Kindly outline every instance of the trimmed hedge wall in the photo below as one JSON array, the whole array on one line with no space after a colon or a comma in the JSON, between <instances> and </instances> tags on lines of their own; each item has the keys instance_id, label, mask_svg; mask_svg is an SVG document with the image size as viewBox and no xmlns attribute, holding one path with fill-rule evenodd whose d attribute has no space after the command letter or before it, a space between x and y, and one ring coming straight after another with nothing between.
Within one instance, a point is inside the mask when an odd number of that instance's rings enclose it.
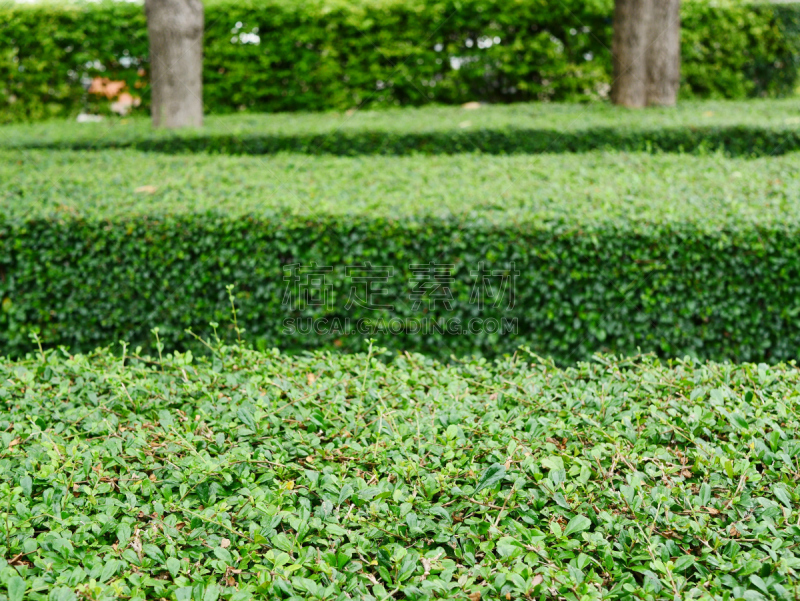
<instances>
[{"instance_id":1,"label":"trimmed hedge wall","mask_svg":"<svg viewBox=\"0 0 800 601\"><path fill-rule=\"evenodd\" d=\"M418 0L259 0L242 2L213 2L206 7L204 98L207 113L344 109L367 104L382 107L481 100L496 103L531 100L582 101L606 97L610 86L611 0L514 0L444 0L437 2ZM95 75L126 81L130 90L144 99L139 112L147 111L148 98L146 25L141 6L123 3L67 5L11 5L0 8L0 122L73 115L81 110L108 111L107 102L89 98L84 88ZM683 3L683 66L682 97L736 98L784 95L792 92L797 84L800 38L797 34L799 5L713 5L704 1Z\"/></svg>"},{"instance_id":2,"label":"trimmed hedge wall","mask_svg":"<svg viewBox=\"0 0 800 601\"><path fill-rule=\"evenodd\" d=\"M380 345L434 354L509 353L522 343L566 363L600 350L630 354L640 349L672 356L692 355L735 360L779 360L796 358L800 349L800 236L796 166L792 157L753 161L671 156L462 157L322 159L291 155L276 158L138 157L132 152L87 153L91 163L65 152L63 172L46 169L30 151L4 162L4 216L0 217L0 350L13 356L31 349L28 333L37 327L45 345L66 344L84 350L126 339L135 345L152 343L150 328L158 325L161 337L171 348L194 343L185 327L210 336L209 320L230 324L226 285L235 283L239 321L247 339L265 347L361 349L364 337L333 332L333 319L428 318L444 320L517 319L518 334L440 335L409 331L375 334ZM331 307L284 306L288 264L330 266ZM345 306L351 285L345 267L366 263L393 268L393 275L380 285L396 308L391 313ZM409 285L415 274L409 265L430 263L452 264L452 306L412 306ZM477 307L471 298L481 261L490 269L518 269L512 307ZM328 318L327 332L284 332L283 318ZM153 196L137 188L148 183L158 187Z\"/></svg>"},{"instance_id":3,"label":"trimmed hedge wall","mask_svg":"<svg viewBox=\"0 0 800 601\"><path fill-rule=\"evenodd\" d=\"M223 154L269 154L281 151L348 156L361 155L452 154L470 152L493 154L515 154L581 152L596 149L703 153L718 150L734 156L772 156L800 149L800 103L793 99L766 99L741 101L685 101L670 109L655 108L634 112L607 104L520 103L489 106L467 111L459 107L432 107L361 111L351 115L328 113L246 114L208 117L202 130L153 130L147 118L91 123L52 121L35 124L14 124L0 127L0 148L102 149L107 148L130 148L171 153L208 152Z\"/></svg>"}]
</instances>

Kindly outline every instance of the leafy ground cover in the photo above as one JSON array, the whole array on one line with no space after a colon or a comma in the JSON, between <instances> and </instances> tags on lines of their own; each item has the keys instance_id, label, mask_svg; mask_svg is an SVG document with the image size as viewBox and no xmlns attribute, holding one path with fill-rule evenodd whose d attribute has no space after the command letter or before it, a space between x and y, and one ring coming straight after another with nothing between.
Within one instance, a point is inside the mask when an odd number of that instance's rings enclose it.
<instances>
[{"instance_id":1,"label":"leafy ground cover","mask_svg":"<svg viewBox=\"0 0 800 601\"><path fill-rule=\"evenodd\" d=\"M582 151L597 149L686 151L691 152L720 148L733 155L776 155L800 148L800 109L795 99L735 101L687 101L674 108L632 112L605 104L518 103L468 110L458 107L431 107L333 113L250 114L207 117L203 130L176 133L150 130L149 121L143 118L113 119L105 123L77 123L73 120L0 126L0 148L33 148L90 149L124 147L167 152L205 151L240 154L263 154L281 151L340 155L480 152L494 154Z\"/></svg>"},{"instance_id":2,"label":"leafy ground cover","mask_svg":"<svg viewBox=\"0 0 800 601\"><path fill-rule=\"evenodd\" d=\"M143 358L129 348L121 358L102 350L86 356L52 351L0 363L0 579L9 599L248 599L572 599L790 599L798 596L800 375L794 365L738 365L603 357L562 370L524 351L491 363L477 359L444 366L418 355L385 356L377 348L360 355L311 354L292 357L212 344L209 359L176 353Z\"/></svg>"}]
</instances>

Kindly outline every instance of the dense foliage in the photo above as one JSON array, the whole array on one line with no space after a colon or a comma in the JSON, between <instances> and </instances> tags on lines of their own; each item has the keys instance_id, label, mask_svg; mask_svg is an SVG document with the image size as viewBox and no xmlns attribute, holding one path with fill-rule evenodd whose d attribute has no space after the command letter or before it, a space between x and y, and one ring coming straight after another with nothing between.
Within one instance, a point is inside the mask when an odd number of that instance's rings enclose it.
<instances>
[{"instance_id":1,"label":"dense foliage","mask_svg":"<svg viewBox=\"0 0 800 601\"><path fill-rule=\"evenodd\" d=\"M494 364L474 360L446 368L410 353L385 364L376 348L362 355L313 355L294 357L210 345L216 350L209 361L180 354L144 359L128 348L123 358L103 352L81 357L54 352L0 365L0 551L0 581L11 599L224 599L508 599L795 599L800 571L797 458L800 451L800 377L795 366L697 364L690 361L664 364L647 357L620 361L606 357L562 371L523 352Z\"/></svg>"},{"instance_id":2,"label":"dense foliage","mask_svg":"<svg viewBox=\"0 0 800 601\"><path fill-rule=\"evenodd\" d=\"M456 107L404 108L350 113L307 113L251 114L208 117L202 130L153 130L147 118L110 119L101 123L79 123L57 120L35 124L15 124L0 127L0 148L104 149L125 147L158 152L203 152L235 154L267 154L282 151L349 156L361 154L451 154L469 152L492 154L512 154L554 152L577 152L604 149L705 153L719 149L730 155L769 156L800 149L800 103L793 99L775 100L723 101L685 101L675 108L655 108L636 112L606 104L589 105L529 103L487 106L472 111Z\"/></svg>"},{"instance_id":3,"label":"dense foliage","mask_svg":"<svg viewBox=\"0 0 800 601\"><path fill-rule=\"evenodd\" d=\"M344 109L367 105L384 107L474 101L589 100L607 97L611 79L612 0L440 0L250 0L243 2L212 2L207 5L204 58L204 99L207 113ZM149 109L148 48L144 14L140 4L108 3L3 5L0 12L0 122L73 115L82 110L108 112L108 102L85 92L93 76L125 81L129 92L142 98L141 113ZM798 5L747 4L688 1L682 6L682 97L738 98L789 94L796 88L800 45Z\"/></svg>"},{"instance_id":4,"label":"dense foliage","mask_svg":"<svg viewBox=\"0 0 800 601\"><path fill-rule=\"evenodd\" d=\"M220 321L230 308L225 286L235 283L244 338L267 348L360 348L363 337L345 325L365 319L381 345L439 355L510 352L523 341L542 354L567 363L601 349L633 354L639 348L667 355L774 361L796 357L800 349L800 203L797 154L761 159L591 152L584 155L384 157L338 158L283 154L265 157L149 154L126 150L95 152L19 150L0 152L0 349L15 356L28 347L30 330L38 328L44 344L87 350L122 339L146 346L153 325L173 349L193 343L185 328L210 334L208 320ZM413 320L457 321L516 319L517 335L484 329L468 334L417 330ZM331 267L325 279L330 303L301 302L291 265ZM392 271L374 287L386 292L369 306L348 303L352 290L366 294L347 269L367 263ZM447 269L451 299L413 296L422 288L412 267L432 263ZM479 272L485 269L518 275L493 302ZM324 331L293 328L284 319L327 319ZM398 332L381 325L399 319Z\"/></svg>"}]
</instances>

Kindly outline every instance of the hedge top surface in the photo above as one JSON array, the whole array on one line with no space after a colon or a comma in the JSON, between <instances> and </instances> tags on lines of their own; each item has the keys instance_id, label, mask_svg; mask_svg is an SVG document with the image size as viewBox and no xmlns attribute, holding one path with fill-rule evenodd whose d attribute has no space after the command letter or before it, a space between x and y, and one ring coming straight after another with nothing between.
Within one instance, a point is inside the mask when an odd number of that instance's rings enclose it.
<instances>
[{"instance_id":1,"label":"hedge top surface","mask_svg":"<svg viewBox=\"0 0 800 601\"><path fill-rule=\"evenodd\" d=\"M652 108L640 111L633 111L606 104L590 104L526 103L486 106L473 110L456 107L434 107L391 109L379 111L360 110L350 114L338 112L259 114L207 116L204 129L182 131L152 130L147 118L113 118L101 123L78 123L74 121L53 121L31 124L0 125L0 148L39 147L128 145L140 140L225 136L251 137L266 136L293 137L373 133L421 134L439 132L472 130L502 131L512 129L574 132L612 129L649 131L670 128L688 128L757 127L796 130L800 127L800 103L795 99L763 99L743 101L686 101L673 108Z\"/></svg>"},{"instance_id":2,"label":"hedge top surface","mask_svg":"<svg viewBox=\"0 0 800 601\"><path fill-rule=\"evenodd\" d=\"M701 157L667 154L592 152L580 155L375 157L340 158L285 154L266 156L165 155L126 150L103 151L0 151L0 219L16 224L37 219L125 220L131 218L197 215L211 213L226 218L294 215L300 219L333 216L367 219L410 219L443 218L462 223L488 222L500 225L531 223L568 223L580 228L595 223L694 223L713 230L736 224L785 227L796 224L800 215L800 153L766 159L732 159L716 154Z\"/></svg>"},{"instance_id":3,"label":"hedge top surface","mask_svg":"<svg viewBox=\"0 0 800 601\"><path fill-rule=\"evenodd\" d=\"M0 576L11 600L89 598L268 599L385 599L480 598L484 600L548 596L568 599L793 598L800 580L800 492L796 463L800 452L800 377L795 366L729 365L676 362L666 366L649 357L626 360L604 358L563 371L523 353L495 364L471 360L447 368L412 354L386 364L369 355L311 355L293 357L235 349L219 349L209 361L178 354L145 361L133 356L48 354L0 364L0 489L3 495Z\"/></svg>"}]
</instances>

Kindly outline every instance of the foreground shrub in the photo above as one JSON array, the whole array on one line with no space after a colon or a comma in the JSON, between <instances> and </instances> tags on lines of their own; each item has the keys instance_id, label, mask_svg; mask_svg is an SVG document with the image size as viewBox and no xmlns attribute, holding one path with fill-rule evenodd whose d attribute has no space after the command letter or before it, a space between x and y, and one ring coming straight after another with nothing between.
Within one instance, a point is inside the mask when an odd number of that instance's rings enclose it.
<instances>
[{"instance_id":1,"label":"foreground shrub","mask_svg":"<svg viewBox=\"0 0 800 601\"><path fill-rule=\"evenodd\" d=\"M446 368L417 355L398 356L388 365L371 346L368 354L287 356L214 346L213 359L199 361L181 353L146 359L131 353L68 356L58 352L0 364L0 493L3 497L0 577L10 599L32 598L333 599L537 598L790 598L797 593L800 536L796 469L800 378L794 366L661 363L650 357L621 360L606 357L562 371L523 352L495 364L474 360Z\"/></svg>"},{"instance_id":2,"label":"foreground shrub","mask_svg":"<svg viewBox=\"0 0 800 601\"><path fill-rule=\"evenodd\" d=\"M243 2L214 2L207 4L204 49L204 99L207 113L347 109L368 104L382 107L475 101L586 101L607 98L611 80L611 39L613 4L610 0L510 1L504 0L364 0L341 2L334 0L255 0ZM73 115L83 109L108 112L109 100L85 92L94 76L126 82L128 93L142 97L141 112L149 110L148 42L142 5L108 2L103 3L12 5L0 9L0 82L0 121L12 121ZM792 94L796 86L800 39L797 34L799 8L795 4L783 5L694 1L682 5L682 97L739 98Z\"/></svg>"},{"instance_id":3,"label":"foreground shrub","mask_svg":"<svg viewBox=\"0 0 800 601\"><path fill-rule=\"evenodd\" d=\"M359 349L365 332L354 329L362 319L382 345L440 355L502 354L525 342L538 353L568 364L602 349L629 354L641 349L672 356L779 361L797 357L800 350L800 250L797 155L754 160L668 155L590 153L581 155L322 158L288 154L269 157L165 156L126 151L88 152L5 151L0 156L0 349L15 356L29 347L28 333L38 329L45 346L65 344L77 351L122 340L147 346L154 324L171 348L197 344L185 329L211 336L208 319L222 322L230 308L226 285L234 284L245 338L263 347ZM367 295L353 268L367 264L388 272L372 288L384 291L370 303L349 302ZM468 327L473 319L492 320L471 333L415 325L422 320ZM434 262L449 289L433 288L436 275L427 269ZM313 266L332 269L318 274L317 285L307 278ZM515 330L501 332L503 320L515 320Z\"/></svg>"}]
</instances>

